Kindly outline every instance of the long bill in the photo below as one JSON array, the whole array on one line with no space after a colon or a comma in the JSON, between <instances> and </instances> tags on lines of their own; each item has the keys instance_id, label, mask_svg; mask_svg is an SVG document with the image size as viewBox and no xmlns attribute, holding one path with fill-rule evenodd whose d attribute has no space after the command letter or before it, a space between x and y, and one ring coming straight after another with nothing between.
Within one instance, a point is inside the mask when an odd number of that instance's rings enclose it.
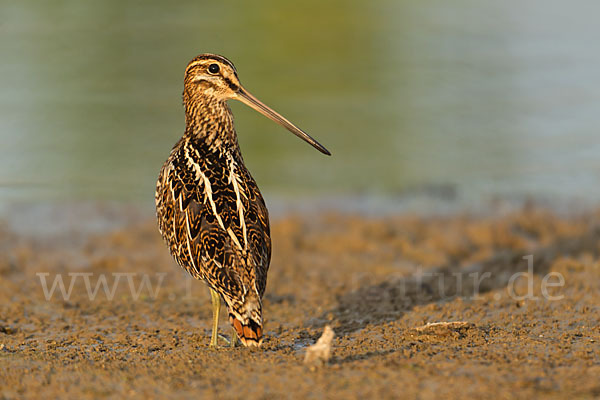
<instances>
[{"instance_id":1,"label":"long bill","mask_svg":"<svg viewBox=\"0 0 600 400\"><path fill-rule=\"evenodd\" d=\"M323 146L313 138L275 111L260 101L244 89L241 86L237 93L237 99L257 111L284 127L294 134L302 139L324 154L331 155L331 153Z\"/></svg>"}]
</instances>

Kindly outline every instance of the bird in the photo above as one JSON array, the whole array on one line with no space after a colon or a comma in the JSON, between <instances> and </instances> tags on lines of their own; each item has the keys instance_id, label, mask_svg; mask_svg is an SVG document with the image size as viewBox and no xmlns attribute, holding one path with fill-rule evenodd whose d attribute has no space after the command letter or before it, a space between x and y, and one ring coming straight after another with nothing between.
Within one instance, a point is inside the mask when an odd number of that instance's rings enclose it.
<instances>
[{"instance_id":1,"label":"bird","mask_svg":"<svg viewBox=\"0 0 600 400\"><path fill-rule=\"evenodd\" d=\"M226 101L238 100L289 130L325 155L332 155L327 149L309 135L255 97L241 85L235 66L225 57L215 54L205 53L197 56L188 63L184 75L183 105L185 112L185 129L183 135L175 144L160 171L156 186L155 199L158 228L176 262L193 277L206 283L211 293L213 321L210 347L218 347L218 336L234 347L240 341L245 347L260 347L263 341L262 299L265 291L271 255L271 242L268 210L257 184L244 164L231 111ZM227 340L218 334L219 315L222 300L226 305L232 330L231 341Z\"/></svg>"}]
</instances>

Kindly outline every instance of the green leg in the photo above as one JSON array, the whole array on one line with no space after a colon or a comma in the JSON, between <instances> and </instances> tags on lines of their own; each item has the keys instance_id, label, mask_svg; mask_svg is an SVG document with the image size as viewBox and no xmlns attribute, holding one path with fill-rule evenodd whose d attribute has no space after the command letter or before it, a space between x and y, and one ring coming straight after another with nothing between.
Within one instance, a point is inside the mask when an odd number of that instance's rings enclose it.
<instances>
[{"instance_id":1,"label":"green leg","mask_svg":"<svg viewBox=\"0 0 600 400\"><path fill-rule=\"evenodd\" d=\"M211 288L210 290L212 303L213 313L213 327L211 336L210 347L217 347L218 328L220 308L221 302L219 294Z\"/></svg>"},{"instance_id":2,"label":"green leg","mask_svg":"<svg viewBox=\"0 0 600 400\"><path fill-rule=\"evenodd\" d=\"M230 345L233 348L235 348L238 344L239 341L237 333L233 327L232 328L232 333Z\"/></svg>"}]
</instances>

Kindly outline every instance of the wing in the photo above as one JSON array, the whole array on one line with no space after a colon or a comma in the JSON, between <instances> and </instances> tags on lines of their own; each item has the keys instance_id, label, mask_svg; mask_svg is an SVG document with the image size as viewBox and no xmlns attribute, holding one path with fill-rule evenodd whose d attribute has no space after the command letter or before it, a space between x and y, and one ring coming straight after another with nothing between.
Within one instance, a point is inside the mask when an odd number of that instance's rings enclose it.
<instances>
[{"instance_id":1,"label":"wing","mask_svg":"<svg viewBox=\"0 0 600 400\"><path fill-rule=\"evenodd\" d=\"M194 276L206 281L209 285L234 301L242 301L246 292L256 285L261 297L264 292L271 249L269 234L268 217L264 203L256 185L242 163L231 157L225 159L216 154L199 154L197 149L183 147L172 153L171 162L164 166L159 180L160 192L157 188L157 213L159 218L161 231L178 263Z\"/></svg>"},{"instance_id":2,"label":"wing","mask_svg":"<svg viewBox=\"0 0 600 400\"><path fill-rule=\"evenodd\" d=\"M269 219L267 208L258 187L248 171L244 167L244 172L245 176L244 181L246 184L245 190L249 199L249 207L246 216L246 221L248 241L251 249L250 253L255 266L257 287L261 298L264 294L266 288L267 274L269 268L271 255L271 245Z\"/></svg>"}]
</instances>

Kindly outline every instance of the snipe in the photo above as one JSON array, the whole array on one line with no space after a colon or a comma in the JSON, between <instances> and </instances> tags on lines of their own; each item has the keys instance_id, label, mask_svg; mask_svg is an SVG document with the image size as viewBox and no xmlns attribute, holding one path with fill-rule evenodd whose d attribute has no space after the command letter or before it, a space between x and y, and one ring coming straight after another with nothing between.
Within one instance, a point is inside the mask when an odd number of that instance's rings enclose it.
<instances>
[{"instance_id":1,"label":"snipe","mask_svg":"<svg viewBox=\"0 0 600 400\"><path fill-rule=\"evenodd\" d=\"M195 278L206 282L210 289L213 308L213 327L210 345L216 347L219 314L221 299L225 301L234 331L231 344L235 345L238 337L245 346L259 346L262 342L262 298L265 290L271 254L270 232L267 208L256 183L244 165L233 123L233 116L226 102L231 99L239 100L283 126L325 154L331 154L314 139L257 99L242 87L233 64L225 58L214 54L202 54L190 61L185 71L183 101L185 109L186 127L182 138L176 143L161 170L157 183L155 197L159 229L176 261Z\"/></svg>"}]
</instances>

